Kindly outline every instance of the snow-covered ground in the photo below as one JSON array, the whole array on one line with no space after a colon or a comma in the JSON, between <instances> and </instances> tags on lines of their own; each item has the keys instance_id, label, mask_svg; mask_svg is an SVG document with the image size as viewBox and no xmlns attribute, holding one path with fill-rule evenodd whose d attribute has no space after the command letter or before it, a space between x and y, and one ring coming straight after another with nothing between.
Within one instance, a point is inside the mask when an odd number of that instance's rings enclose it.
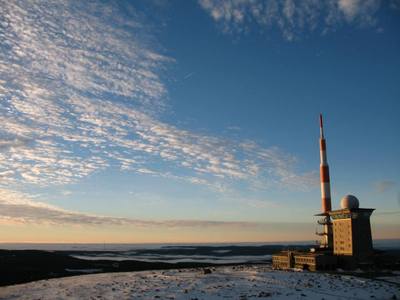
<instances>
[{"instance_id":1,"label":"snow-covered ground","mask_svg":"<svg viewBox=\"0 0 400 300\"><path fill-rule=\"evenodd\" d=\"M265 266L242 266L213 268L211 274L204 274L203 269L194 269L116 273L86 275L39 281L30 283L0 288L0 299L126 299L243 299L261 298L279 299L400 299L400 290L398 285L378 280L371 280L345 275L332 275L320 273L274 271Z\"/></svg>"}]
</instances>

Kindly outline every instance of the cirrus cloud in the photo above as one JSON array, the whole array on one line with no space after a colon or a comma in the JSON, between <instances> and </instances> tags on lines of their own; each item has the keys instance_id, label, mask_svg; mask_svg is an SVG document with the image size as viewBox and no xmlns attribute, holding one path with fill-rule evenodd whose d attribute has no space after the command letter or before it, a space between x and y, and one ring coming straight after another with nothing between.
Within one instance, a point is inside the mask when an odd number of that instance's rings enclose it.
<instances>
[{"instance_id":1,"label":"cirrus cloud","mask_svg":"<svg viewBox=\"0 0 400 300\"><path fill-rule=\"evenodd\" d=\"M349 24L357 26L373 26L376 22L376 13L381 4L381 0L329 0L325 1L313 0L304 0L300 1L290 0L271 0L267 1L259 0L199 0L200 5L221 27L224 32L229 33L241 33L249 31L252 25L256 25L263 30L274 28L278 28L286 40L292 40L297 38L305 33L314 32L324 33L331 31L344 24Z\"/></svg>"},{"instance_id":2,"label":"cirrus cloud","mask_svg":"<svg viewBox=\"0 0 400 300\"><path fill-rule=\"evenodd\" d=\"M61 185L77 182L95 172L117 167L123 172L133 172L150 176L157 176L208 187L217 191L226 191L233 182L241 181L254 188L267 188L273 186L304 188L318 184L316 172L299 172L296 168L296 158L276 147L263 147L251 141L231 140L217 136L197 133L160 120L160 115L167 110L167 91L162 77L167 68L174 60L161 54L156 43L140 16L131 5L122 7L116 3L101 4L94 1L85 2L67 1L58 2L36 1L6 1L1 5L0 38L4 41L0 49L0 118L2 126L0 130L0 174L7 175L7 180L2 180L3 185L31 184L40 186Z\"/></svg>"}]
</instances>

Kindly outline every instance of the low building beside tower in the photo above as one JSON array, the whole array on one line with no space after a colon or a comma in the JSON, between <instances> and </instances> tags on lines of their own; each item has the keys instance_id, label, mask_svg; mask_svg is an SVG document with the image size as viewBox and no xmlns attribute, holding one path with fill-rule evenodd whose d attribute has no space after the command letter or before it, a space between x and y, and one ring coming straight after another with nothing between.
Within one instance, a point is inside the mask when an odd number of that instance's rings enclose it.
<instances>
[{"instance_id":1,"label":"low building beside tower","mask_svg":"<svg viewBox=\"0 0 400 300\"><path fill-rule=\"evenodd\" d=\"M337 265L337 257L330 255L326 255L325 253L317 252L292 251L288 250L289 251L282 251L274 255L273 256L273 268L285 270L286 269L299 269L312 271L329 270L334 269Z\"/></svg>"},{"instance_id":2,"label":"low building beside tower","mask_svg":"<svg viewBox=\"0 0 400 300\"><path fill-rule=\"evenodd\" d=\"M370 220L370 217L374 209L366 208L359 208L359 201L355 196L347 195L341 201L341 209L329 211L329 215L332 221L333 237L333 248L320 247L312 248L309 252L303 251L283 251L272 256L272 260L273 268L278 269L303 269L313 271L326 270L330 270L338 268L350 269L355 268L360 264L369 263L373 253L373 249Z\"/></svg>"}]
</instances>

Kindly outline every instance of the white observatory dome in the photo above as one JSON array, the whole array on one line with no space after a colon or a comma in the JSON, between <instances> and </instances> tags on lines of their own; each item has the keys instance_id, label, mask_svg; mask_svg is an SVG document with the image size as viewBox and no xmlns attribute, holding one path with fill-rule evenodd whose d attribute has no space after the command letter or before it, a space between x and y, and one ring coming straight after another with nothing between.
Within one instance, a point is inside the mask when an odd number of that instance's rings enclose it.
<instances>
[{"instance_id":1,"label":"white observatory dome","mask_svg":"<svg viewBox=\"0 0 400 300\"><path fill-rule=\"evenodd\" d=\"M355 196L351 195L345 195L341 200L340 205L342 209L352 209L359 208L359 201Z\"/></svg>"}]
</instances>

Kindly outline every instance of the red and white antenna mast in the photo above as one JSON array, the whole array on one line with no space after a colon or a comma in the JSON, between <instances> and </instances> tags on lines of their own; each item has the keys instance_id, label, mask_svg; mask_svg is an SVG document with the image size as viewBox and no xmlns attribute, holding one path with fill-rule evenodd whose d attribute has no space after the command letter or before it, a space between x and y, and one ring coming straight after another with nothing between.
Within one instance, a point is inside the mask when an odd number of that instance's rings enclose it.
<instances>
[{"instance_id":1,"label":"red and white antenna mast","mask_svg":"<svg viewBox=\"0 0 400 300\"><path fill-rule=\"evenodd\" d=\"M324 218L317 222L324 227L323 233L319 234L323 236L321 243L321 248L331 249L333 245L332 224L328 212L331 211L331 200L330 185L329 168L327 160L326 145L326 141L324 135L322 113L319 117L320 125L320 140L319 138L320 146L320 173L321 195L321 211Z\"/></svg>"},{"instance_id":2,"label":"red and white antenna mast","mask_svg":"<svg viewBox=\"0 0 400 300\"><path fill-rule=\"evenodd\" d=\"M320 114L320 171L321 194L322 206L322 213L326 213L331 210L331 200L330 185L329 168L327 160L326 145L326 141L324 135L322 114Z\"/></svg>"}]
</instances>

